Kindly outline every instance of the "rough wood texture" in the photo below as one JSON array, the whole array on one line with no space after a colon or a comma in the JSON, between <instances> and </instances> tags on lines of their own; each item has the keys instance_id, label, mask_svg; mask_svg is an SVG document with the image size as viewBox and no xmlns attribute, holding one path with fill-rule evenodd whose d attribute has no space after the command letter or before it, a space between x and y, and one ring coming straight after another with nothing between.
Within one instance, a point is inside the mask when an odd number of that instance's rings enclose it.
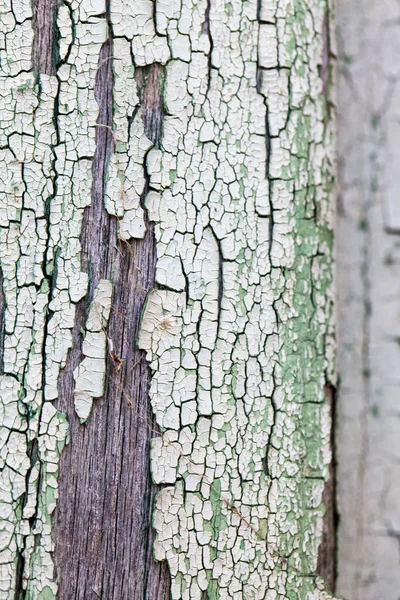
<instances>
[{"instance_id":1,"label":"rough wood texture","mask_svg":"<svg viewBox=\"0 0 400 600\"><path fill-rule=\"evenodd\" d=\"M337 568L337 536L338 514L336 492L336 444L335 440L336 428L336 389L330 385L325 385L325 393L330 402L332 418L331 431L331 445L332 461L330 467L330 477L324 488L322 499L326 511L323 522L323 530L321 543L318 556L317 571L323 578L329 588L332 592L336 592Z\"/></svg>"},{"instance_id":2,"label":"rough wood texture","mask_svg":"<svg viewBox=\"0 0 400 600\"><path fill-rule=\"evenodd\" d=\"M33 65L36 71L48 75L54 75L55 71L56 54L57 46L56 18L57 0L33 0L33 26L34 30L33 53Z\"/></svg>"},{"instance_id":3,"label":"rough wood texture","mask_svg":"<svg viewBox=\"0 0 400 600\"><path fill-rule=\"evenodd\" d=\"M32 8L29 1L10 7L4 46L15 49L1 65L4 112L10 123L1 128L6 164L15 177L2 183L8 203L0 214L6 235L0 238L0 253L6 309L5 376L0 378L2 407L10 405L1 440L8 460L1 486L8 494L10 543L2 557L7 565L0 580L8 598L96 600L218 600L264 600L275 593L286 600L325 600L333 598L316 571L323 516L322 495L329 472L331 398L323 383L335 380L332 269L333 106L330 112L329 1L311 0L308 7L294 0L287 3L225 0L193 4L90 0L59 2L56 34L53 3L42 0ZM111 316L90 317L99 307L98 290L105 285L104 315L113 289ZM332 547L320 553L320 568L327 576ZM160 488L154 508L155 556L166 563L153 562L152 501ZM331 541L331 508L326 519L328 545ZM71 441L59 460L67 435L67 416ZM147 364L137 342L151 361L152 385Z\"/></svg>"},{"instance_id":4,"label":"rough wood texture","mask_svg":"<svg viewBox=\"0 0 400 600\"><path fill-rule=\"evenodd\" d=\"M55 561L60 600L93 600L100 598L111 600L166 600L169 596L169 579L166 563L154 563L152 556L151 508L156 488L151 485L149 464L150 456L149 440L155 433L148 395L150 374L143 352L136 348L137 331L142 308L147 293L154 283L155 261L155 247L153 229L149 223L145 240L126 243L118 242L116 220L105 212L103 198L105 171L113 143L110 127L112 123L112 42L106 42L100 55L96 94L100 109L96 142L97 148L93 168L93 201L86 213L83 234L83 266L90 276L90 292L86 301L82 301L74 333L75 345L61 379L59 409L66 413L70 424L71 440L62 457L60 468L59 496L54 533L56 544ZM74 383L72 374L81 357L80 327L84 324L87 309L95 287L101 278L114 279L114 296L107 337L112 341L107 358L106 388L104 398L95 402L91 416L86 425L81 425L74 409L73 396ZM155 94L144 93L142 98L154 98L158 91L158 79L152 78Z\"/></svg>"}]
</instances>

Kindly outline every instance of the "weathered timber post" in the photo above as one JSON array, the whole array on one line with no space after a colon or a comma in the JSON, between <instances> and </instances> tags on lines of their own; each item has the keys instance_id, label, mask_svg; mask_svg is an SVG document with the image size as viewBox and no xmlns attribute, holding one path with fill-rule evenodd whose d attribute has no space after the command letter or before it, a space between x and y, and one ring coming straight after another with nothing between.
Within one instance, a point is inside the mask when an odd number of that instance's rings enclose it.
<instances>
[{"instance_id":1,"label":"weathered timber post","mask_svg":"<svg viewBox=\"0 0 400 600\"><path fill-rule=\"evenodd\" d=\"M154 600L330 600L320 574L334 587L334 485L329 483L335 375L332 273L334 163L332 80L334 54L331 47L332 9L326 0L70 0L1 1L0 92L1 109L0 260L2 279L1 394L1 599Z\"/></svg>"}]
</instances>

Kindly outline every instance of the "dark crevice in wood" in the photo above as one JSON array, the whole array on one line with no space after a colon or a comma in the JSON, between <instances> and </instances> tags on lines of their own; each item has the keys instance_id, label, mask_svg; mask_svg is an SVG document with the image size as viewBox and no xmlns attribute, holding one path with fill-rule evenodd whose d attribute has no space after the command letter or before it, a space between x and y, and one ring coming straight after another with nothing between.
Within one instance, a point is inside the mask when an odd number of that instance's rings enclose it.
<instances>
[{"instance_id":1,"label":"dark crevice in wood","mask_svg":"<svg viewBox=\"0 0 400 600\"><path fill-rule=\"evenodd\" d=\"M210 17L211 5L211 0L207 0L206 5L203 24L202 25L202 33L208 36L209 44L210 48L207 57L207 91L209 91L211 83L212 60L212 56L214 45L213 39L211 31Z\"/></svg>"},{"instance_id":2,"label":"dark crevice in wood","mask_svg":"<svg viewBox=\"0 0 400 600\"><path fill-rule=\"evenodd\" d=\"M50 75L55 75L55 67L57 60L58 41L57 28L57 0L33 0L33 25L34 35L32 55L33 68L35 72Z\"/></svg>"},{"instance_id":3,"label":"dark crevice in wood","mask_svg":"<svg viewBox=\"0 0 400 600\"><path fill-rule=\"evenodd\" d=\"M330 117L331 107L330 91L331 79L331 51L330 28L330 15L329 8L327 8L323 24L322 35L322 49L323 47L321 62L318 68L320 76L322 80L322 88L328 117Z\"/></svg>"},{"instance_id":4,"label":"dark crevice in wood","mask_svg":"<svg viewBox=\"0 0 400 600\"><path fill-rule=\"evenodd\" d=\"M25 600L27 597L27 590L24 585L25 559L25 555L27 535L22 535L20 544L16 552L16 564L14 592L14 600ZM33 470L38 460L38 441L35 439L27 443L28 447L27 454L30 464L25 476L25 491L19 499L21 514L24 512L28 499L29 484ZM40 463L39 470L39 475L38 479L35 510L28 520L29 524L29 531L33 531L36 524L39 507L39 499L42 488L42 466ZM29 423L29 410L26 417Z\"/></svg>"},{"instance_id":5,"label":"dark crevice in wood","mask_svg":"<svg viewBox=\"0 0 400 600\"><path fill-rule=\"evenodd\" d=\"M145 239L124 243L117 240L117 221L104 210L104 188L107 166L113 147L111 126L113 102L112 38L103 47L99 59L96 94L100 109L98 123L106 126L96 128L96 151L93 167L92 202L85 215L82 236L82 263L90 278L90 288L86 298L78 305L76 323L73 334L74 346L70 353L66 367L60 377L58 409L66 413L70 424L70 442L61 455L59 483L59 496L54 522L55 553L54 557L59 600L168 600L170 583L167 563L155 563L152 556L154 534L151 525L152 504L158 488L152 485L150 475L150 440L156 430L149 399L150 371L143 352L137 349L136 342L141 313L147 293L154 285L156 252L153 225L148 223ZM96 286L101 278L112 279L114 286L113 302L107 335L112 342L106 361L106 381L104 398L94 401L92 412L85 425L81 425L74 409L73 394L74 385L73 372L81 359L81 329L84 325L89 304ZM151 123L159 131L158 121L153 119ZM152 139L158 139L159 132Z\"/></svg>"},{"instance_id":6,"label":"dark crevice in wood","mask_svg":"<svg viewBox=\"0 0 400 600\"><path fill-rule=\"evenodd\" d=\"M336 467L335 438L336 392L336 388L327 382L324 389L325 394L330 404L332 421L331 428L331 437L330 441L332 456L329 480L326 484L324 490L322 500L325 507L325 512L323 523L322 541L319 549L317 567L317 572L324 580L331 592L335 593L337 574L337 533L339 516L337 504L336 481Z\"/></svg>"},{"instance_id":7,"label":"dark crevice in wood","mask_svg":"<svg viewBox=\"0 0 400 600\"><path fill-rule=\"evenodd\" d=\"M20 549L17 549L16 554L16 566L15 587L14 600L23 600L26 590L23 589L23 576L25 564L24 548Z\"/></svg>"}]
</instances>

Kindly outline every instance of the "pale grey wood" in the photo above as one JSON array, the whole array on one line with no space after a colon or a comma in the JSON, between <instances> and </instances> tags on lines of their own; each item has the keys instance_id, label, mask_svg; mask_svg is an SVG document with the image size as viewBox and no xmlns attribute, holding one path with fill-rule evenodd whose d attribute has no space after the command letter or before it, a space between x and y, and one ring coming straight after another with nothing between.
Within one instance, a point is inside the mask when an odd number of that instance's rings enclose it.
<instances>
[{"instance_id":1,"label":"pale grey wood","mask_svg":"<svg viewBox=\"0 0 400 600\"><path fill-rule=\"evenodd\" d=\"M338 4L339 92L339 125L340 191L338 213L338 281L339 361L340 387L338 403L338 481L340 516L338 540L339 544L339 569L338 592L353 600L398 600L400 593L399 544L400 536L400 443L399 397L400 391L400 289L399 184L400 144L398 124L400 120L400 5L394 0L340 0Z\"/></svg>"}]
</instances>

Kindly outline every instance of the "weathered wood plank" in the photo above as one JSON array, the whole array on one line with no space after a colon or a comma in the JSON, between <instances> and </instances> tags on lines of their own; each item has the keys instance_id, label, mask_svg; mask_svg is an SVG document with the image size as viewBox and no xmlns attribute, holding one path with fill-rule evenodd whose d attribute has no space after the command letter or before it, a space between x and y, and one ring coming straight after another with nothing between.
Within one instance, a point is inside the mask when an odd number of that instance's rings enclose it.
<instances>
[{"instance_id":1,"label":"weathered wood plank","mask_svg":"<svg viewBox=\"0 0 400 600\"><path fill-rule=\"evenodd\" d=\"M337 567L337 528L339 515L338 515L336 483L336 398L336 389L331 385L325 385L325 393L329 401L331 408L332 421L331 426L331 445L332 461L330 467L330 476L328 481L325 485L322 500L325 507L325 515L323 521L323 527L322 538L318 556L317 571L324 580L331 591L336 593Z\"/></svg>"},{"instance_id":2,"label":"weathered wood plank","mask_svg":"<svg viewBox=\"0 0 400 600\"><path fill-rule=\"evenodd\" d=\"M179 37L168 11L158 19L153 4L145 4L150 28L141 36L135 10L127 3L113 4L113 24L108 3L64 4L60 33L55 31L55 2L39 0L34 4L33 74L16 88L14 97L33 87L29 116L37 120L33 137L28 118L23 130L45 148L43 163L43 207L21 210L20 235L31 221L46 240L32 251L37 280L32 280L29 310L38 317L33 332L23 323L27 359L16 375L9 355L7 384L25 401L29 436L21 426L26 482L12 516L18 527L22 507L26 532L17 540L15 593L18 598L55 595L53 558L60 599L154 600L229 597L262 597L280 581L286 597L329 599L315 571L322 516L320 500L329 462L329 403L322 390L324 380L334 378L331 285L332 230L330 212L332 182L331 121L326 107L330 82L327 4L312 3L312 30L301 21L301 37L295 29L295 11L284 41L271 21L288 17L277 4L206 2L179 24L191 34ZM105 390L85 424L79 422L74 405L75 369L82 364L84 328L95 292L103 279L113 282L112 315L100 335L107 335ZM157 489L150 481L150 439L159 435L149 406L149 368L137 344L142 309L149 290L159 287L143 318L141 344L153 362L152 406L164 435L153 447L152 467L155 480L167 485L154 512L158 536L157 557L171 561L172 587L167 564L152 561L151 511ZM1 250L8 266L11 295L19 269L20 249L14 239ZM320 571L331 577L333 515L331 507L326 517L327 545L320 553ZM143 233L142 209L151 186L148 209L155 226L145 217L145 238L122 242ZM70 443L61 456L59 478L54 475L67 431L61 413L69 417ZM164 111L167 123L165 142L146 164L146 151L162 139ZM40 377L30 389L25 376L32 363ZM21 168L21 182L34 197L37 189ZM40 285L45 291L42 308L34 296ZM59 487L52 535L56 548L52 557L51 520ZM39 355L29 355L41 330ZM53 401L64 438L57 436ZM25 305L20 301L17 314L23 322ZM135 206L143 182L142 207ZM99 343L100 363L103 370L104 348ZM326 486L325 499L332 498L333 488ZM237 24L235 15L243 9L243 19ZM136 154L127 168L127 153ZM171 6L178 19L180 4ZM180 510L169 510L170 499ZM137 102L133 74L139 89Z\"/></svg>"},{"instance_id":3,"label":"weathered wood plank","mask_svg":"<svg viewBox=\"0 0 400 600\"><path fill-rule=\"evenodd\" d=\"M33 0L33 21L34 37L32 55L33 65L36 71L48 75L55 75L55 66L57 58L57 34L56 27L57 5L57 0Z\"/></svg>"},{"instance_id":4,"label":"weathered wood plank","mask_svg":"<svg viewBox=\"0 0 400 600\"><path fill-rule=\"evenodd\" d=\"M63 453L60 466L59 493L54 532L56 545L55 560L60 599L94 600L100 598L111 600L137 599L162 600L169 598L169 578L166 564L155 563L152 558L151 508L156 488L151 484L149 464L150 456L149 441L156 433L149 402L148 390L150 374L143 352L136 348L138 326L145 297L154 284L155 262L155 246L153 228L149 222L145 239L128 242L117 241L117 221L104 210L104 178L113 143L112 132L112 40L104 45L100 58L96 90L100 110L96 140L96 153L93 166L92 206L86 212L82 240L83 268L89 273L90 289L88 296L80 305L74 335L74 346L60 381L60 399L57 407L68 415L71 442ZM114 295L108 331L109 340L104 398L95 401L91 416L85 425L81 425L74 409L73 396L74 386L73 371L81 359L81 328L84 324L89 302L98 283L103 278L114 280ZM152 104L146 112L154 115L154 95L148 92L143 95L144 102L150 97ZM160 126L155 118L157 133Z\"/></svg>"}]
</instances>

